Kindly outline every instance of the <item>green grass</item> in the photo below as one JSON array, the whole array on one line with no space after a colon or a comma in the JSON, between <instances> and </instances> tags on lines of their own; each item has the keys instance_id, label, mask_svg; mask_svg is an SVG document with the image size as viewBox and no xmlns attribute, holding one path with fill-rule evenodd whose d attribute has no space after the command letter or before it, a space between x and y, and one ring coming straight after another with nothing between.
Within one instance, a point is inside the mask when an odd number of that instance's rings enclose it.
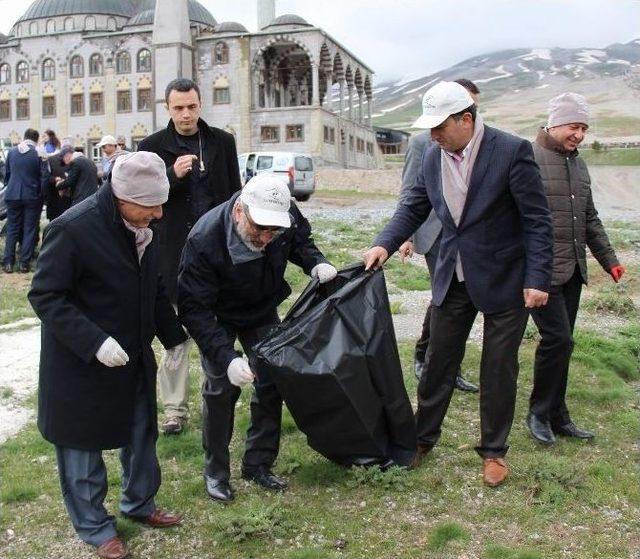
<instances>
[{"instance_id":1,"label":"green grass","mask_svg":"<svg viewBox=\"0 0 640 559\"><path fill-rule=\"evenodd\" d=\"M26 318L30 318L36 316L26 296L28 286L26 282L17 285L8 283L4 276L0 276L3 281L0 291L0 325L8 324ZM30 278L30 274L24 276Z\"/></svg>"},{"instance_id":2,"label":"green grass","mask_svg":"<svg viewBox=\"0 0 640 559\"><path fill-rule=\"evenodd\" d=\"M580 149L580 154L584 159L588 165L603 165L626 166L636 166L640 165L640 149L634 148L625 149L621 148L611 148L596 150L586 147Z\"/></svg>"},{"instance_id":3,"label":"green grass","mask_svg":"<svg viewBox=\"0 0 640 559\"><path fill-rule=\"evenodd\" d=\"M477 397L456 392L444 426L442 442L417 471L339 468L309 449L287 411L284 416L282 445L276 471L290 479L290 489L280 496L269 493L239 479L239 467L249 410L249 390L244 390L236 412L236 429L231 443L232 480L238 499L228 507L211 502L204 494L202 483L202 452L200 440L199 384L201 377L196 353L192 352L191 422L185 435L159 438L158 452L163 471L163 483L157 504L186 513L188 524L181 529L150 533L127 520L118 523L131 545L133 557L173 558L187 553L194 557L405 557L409 558L470 556L522 558L559 557L568 545L573 557L624 557L640 527L640 496L636 463L630 459L640 431L640 420L632 408L639 398L624 379L638 378L638 326L621 330L613 338L580 333L572 366L568 400L577 423L597 430L597 439L591 444L562 439L551 449L540 448L529 438L524 425L534 346L532 341L524 342L518 404L508 457L513 471L509 483L495 491L483 487L479 478L480 462L473 450L478 431ZM0 523L20 534L30 535L7 544L3 557L14 558L63 556L72 559L86 556L86 549L74 542L62 504L57 482L53 449L32 426L0 448L2 479ZM105 452L110 484L107 508L116 512L120 470L116 452ZM408 389L413 398L416 383L411 374L412 345L399 345ZM480 356L477 346L469 345L464 370L477 370Z\"/></svg>"},{"instance_id":4,"label":"green grass","mask_svg":"<svg viewBox=\"0 0 640 559\"><path fill-rule=\"evenodd\" d=\"M478 396L455 392L444 424L441 442L418 470L343 469L311 450L286 409L283 415L281 451L274 471L289 478L290 489L282 495L271 494L241 479L240 467L249 415L251 389L243 390L236 409L235 431L230 447L236 501L225 507L208 499L203 490L200 395L202 374L196 348L191 351L190 424L179 437L159 437L157 448L164 481L157 499L158 506L185 513L185 527L163 531L151 531L127 520L118 519L118 530L127 538L134 559L191 557L199 559L238 558L316 559L401 557L405 559L478 557L484 559L627 558L640 544L640 487L638 483L637 442L640 437L639 397L640 375L640 323L635 315L625 315L607 329L595 330L588 321L604 313L587 309L587 319L576 333L567 400L575 422L598 433L592 444L560 438L552 449L536 445L524 427L537 335L534 328L528 328L522 348L517 405L508 456L511 472L508 482L496 490L482 486L479 459L473 449L479 434ZM92 552L75 539L62 503L53 450L32 425L0 447L0 555L4 559L50 558L83 559ZM339 265L355 262L382 225L363 220L347 224L320 219L313 222L316 239L331 261ZM396 293L428 281L426 268L393 260L386 270L388 289ZM120 467L116 450L104 452L110 488L106 503L107 509L116 514L120 488ZM408 392L415 406L416 381L412 374L413 344L398 344ZM481 349L469 342L463 368L477 382ZM279 309L284 311L306 284L309 278L291 265L286 274L295 294ZM594 269L586 294L592 296L611 283L608 276ZM635 264L629 266L628 297L636 294L639 286L632 278L640 273ZM5 530L12 530L16 537L8 539ZM619 224L619 232L632 228ZM396 312L408 310L398 304Z\"/></svg>"}]
</instances>

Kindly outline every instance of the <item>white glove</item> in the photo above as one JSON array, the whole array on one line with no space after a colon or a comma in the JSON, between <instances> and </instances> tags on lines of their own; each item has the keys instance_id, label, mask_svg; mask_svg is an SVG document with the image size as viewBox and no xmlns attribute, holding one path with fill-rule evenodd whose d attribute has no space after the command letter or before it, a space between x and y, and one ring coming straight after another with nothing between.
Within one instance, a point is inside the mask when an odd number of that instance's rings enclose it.
<instances>
[{"instance_id":1,"label":"white glove","mask_svg":"<svg viewBox=\"0 0 640 559\"><path fill-rule=\"evenodd\" d=\"M321 284L328 282L332 280L336 277L337 273L337 269L333 265L326 263L320 263L315 266L311 271L311 276L318 279Z\"/></svg>"},{"instance_id":2,"label":"white glove","mask_svg":"<svg viewBox=\"0 0 640 559\"><path fill-rule=\"evenodd\" d=\"M253 382L254 378L255 378L246 360L240 357L237 357L232 360L229 365L227 371L227 375L231 384L235 386L242 387Z\"/></svg>"},{"instance_id":3,"label":"white glove","mask_svg":"<svg viewBox=\"0 0 640 559\"><path fill-rule=\"evenodd\" d=\"M103 343L96 353L96 358L107 367L116 367L123 366L130 360L127 354L113 337L108 337Z\"/></svg>"},{"instance_id":4,"label":"white glove","mask_svg":"<svg viewBox=\"0 0 640 559\"><path fill-rule=\"evenodd\" d=\"M177 345L170 349L166 350L164 357L164 366L169 370L176 370L183 358L187 347L189 344L189 340L184 342Z\"/></svg>"}]
</instances>

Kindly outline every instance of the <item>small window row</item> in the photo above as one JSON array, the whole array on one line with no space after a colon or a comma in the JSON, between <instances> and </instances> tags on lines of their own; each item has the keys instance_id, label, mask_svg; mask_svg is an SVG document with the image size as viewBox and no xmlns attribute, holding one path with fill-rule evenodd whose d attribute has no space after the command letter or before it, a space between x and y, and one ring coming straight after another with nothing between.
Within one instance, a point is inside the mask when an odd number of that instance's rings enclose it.
<instances>
[{"instance_id":1,"label":"small window row","mask_svg":"<svg viewBox=\"0 0 640 559\"><path fill-rule=\"evenodd\" d=\"M126 51L118 51L115 58L115 68L117 74L126 74L132 71L130 54ZM103 56L97 52L89 56L88 67L88 76L102 76L104 72L104 65ZM141 49L136 55L136 66L137 72L150 72L152 68L151 52L147 49ZM69 61L69 78L81 78L85 76L84 59L79 55L74 55ZM56 75L55 61L51 58L47 58L41 64L41 76L43 81L50 81L55 79ZM29 67L27 61L21 61L16 64L15 75L16 83L24 83L29 82ZM11 67L8 63L1 63L0 68L0 84L6 84L11 83L12 76Z\"/></svg>"}]
</instances>

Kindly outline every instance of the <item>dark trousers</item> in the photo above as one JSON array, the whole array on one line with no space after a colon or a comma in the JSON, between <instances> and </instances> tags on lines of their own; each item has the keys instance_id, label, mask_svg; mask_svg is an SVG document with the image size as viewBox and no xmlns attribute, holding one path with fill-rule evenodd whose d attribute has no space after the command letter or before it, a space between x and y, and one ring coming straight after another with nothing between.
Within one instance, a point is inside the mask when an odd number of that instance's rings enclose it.
<instances>
[{"instance_id":1,"label":"dark trousers","mask_svg":"<svg viewBox=\"0 0 640 559\"><path fill-rule=\"evenodd\" d=\"M540 417L550 421L553 427L559 427L572 421L565 401L570 360L574 345L573 334L582 288L582 277L577 265L573 275L566 283L551 288L547 305L531 312L532 317L539 331L541 338L536 350L534 366L534 379L532 392L530 398L530 411Z\"/></svg>"},{"instance_id":2,"label":"dark trousers","mask_svg":"<svg viewBox=\"0 0 640 559\"><path fill-rule=\"evenodd\" d=\"M431 336L427 354L425 371L418 385L418 409L416 415L419 446L434 447L440 436L442 423L447 411L454 388L455 378L464 354L465 344L478 311L470 299L464 282L458 282L454 276L442 306L433 306L431 318ZM506 442L512 424L515 406L518 369L518 353L528 316L524 306L493 314L484 314L483 348L480 370L480 400L481 438L476 450L482 457L503 457L508 449Z\"/></svg>"},{"instance_id":3,"label":"dark trousers","mask_svg":"<svg viewBox=\"0 0 640 559\"><path fill-rule=\"evenodd\" d=\"M42 202L39 200L7 200L7 232L3 264L13 266L15 259L16 245L20 242L20 264L23 266L28 266L33 256L36 244L40 216L42 209Z\"/></svg>"},{"instance_id":4,"label":"dark trousers","mask_svg":"<svg viewBox=\"0 0 640 559\"><path fill-rule=\"evenodd\" d=\"M432 309L432 304L430 303L425 314L423 322L421 335L415 346L415 359L423 363L425 362L430 336L430 329ZM435 267L439 251L441 237L439 236L434 243L429 251L425 254L425 258L431 279L433 279L435 272ZM457 374L460 375L461 371L459 367Z\"/></svg>"},{"instance_id":5,"label":"dark trousers","mask_svg":"<svg viewBox=\"0 0 640 559\"><path fill-rule=\"evenodd\" d=\"M84 542L97 547L117 535L115 518L107 512L104 503L108 488L107 473L101 450L82 450L56 446L58 470L62 492L66 508L76 533ZM120 460L122 467L122 491L120 503L120 511L129 516L145 518L156 510L154 498L158 491L161 481L160 469L156 453L157 430L155 426L156 418L151 411L142 380L137 395L130 444L120 450Z\"/></svg>"},{"instance_id":6,"label":"dark trousers","mask_svg":"<svg viewBox=\"0 0 640 559\"><path fill-rule=\"evenodd\" d=\"M205 374L205 380L203 386L203 446L205 450L205 473L215 479L228 481L230 476L230 463L229 444L233 433L235 405L240 395L241 390L229 382L227 374L203 356L202 363ZM250 405L251 418L247 433L243 467L251 468L263 465L271 468L278 454L281 428L282 398L268 374L261 374L254 383L254 390ZM232 339L238 338L248 358L251 369L255 370L252 346L262 339L279 320L276 313L270 325L264 327L236 332L227 329Z\"/></svg>"}]
</instances>

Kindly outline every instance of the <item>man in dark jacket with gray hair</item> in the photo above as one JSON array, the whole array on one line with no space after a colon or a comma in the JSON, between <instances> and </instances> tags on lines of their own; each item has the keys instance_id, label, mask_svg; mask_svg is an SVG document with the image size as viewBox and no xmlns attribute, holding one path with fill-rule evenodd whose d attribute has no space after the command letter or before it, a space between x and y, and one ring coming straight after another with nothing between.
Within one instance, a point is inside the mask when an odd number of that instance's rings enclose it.
<instances>
[{"instance_id":1,"label":"man in dark jacket with gray hair","mask_svg":"<svg viewBox=\"0 0 640 559\"><path fill-rule=\"evenodd\" d=\"M570 358L574 344L572 337L583 283L587 282L586 246L616 283L626 270L619 262L596 211L593 201L588 170L577 149L588 130L589 112L586 100L581 94L564 93L550 100L547 127L540 129L534 145L534 156L539 166L554 223L554 254L552 283L547 306L532 310L531 315L541 335L541 340L537 348L534 367L534 384L530 399L530 409L527 419L528 428L535 439L544 444L554 444L556 435L585 439L593 439L594 433L578 428L572 421L565 401Z\"/></svg>"},{"instance_id":2,"label":"man in dark jacket with gray hair","mask_svg":"<svg viewBox=\"0 0 640 559\"><path fill-rule=\"evenodd\" d=\"M190 232L182 256L178 281L178 305L180 317L199 347L205 378L203 389L203 441L205 448L205 488L211 499L228 502L235 498L229 482L230 466L229 445L233 431L235 406L243 385L254 383L255 391L251 400L251 416L242 468L243 477L271 490L284 490L288 483L271 472L279 449L282 397L268 375L253 376L253 347L279 322L277 307L292 291L284 277L288 261L292 262L322 283L332 280L337 273L313 242L309 223L291 201L290 191L284 181L274 175L264 174L252 178L240 193L203 216ZM236 338L240 341L249 359L241 358L234 348Z\"/></svg>"},{"instance_id":3,"label":"man in dark jacket with gray hair","mask_svg":"<svg viewBox=\"0 0 640 559\"><path fill-rule=\"evenodd\" d=\"M62 493L72 523L79 537L96 548L98 556L107 559L121 559L127 556L126 545L117 535L115 519L103 507L108 485L102 450L119 448L123 474L120 508L122 515L155 527L168 527L180 523L180 517L157 509L154 499L162 481L155 447L157 436L156 403L156 363L151 343L156 334L166 348L174 348L185 341L186 336L164 291L158 272L158 249L151 222L162 217L162 205L167 199L169 187L162 160L155 154L143 152L120 157L114 166L111 184L107 183L93 196L68 210L47 227L29 299L42 324L42 342L39 383L38 426L44 438L55 445Z\"/></svg>"}]
</instances>

